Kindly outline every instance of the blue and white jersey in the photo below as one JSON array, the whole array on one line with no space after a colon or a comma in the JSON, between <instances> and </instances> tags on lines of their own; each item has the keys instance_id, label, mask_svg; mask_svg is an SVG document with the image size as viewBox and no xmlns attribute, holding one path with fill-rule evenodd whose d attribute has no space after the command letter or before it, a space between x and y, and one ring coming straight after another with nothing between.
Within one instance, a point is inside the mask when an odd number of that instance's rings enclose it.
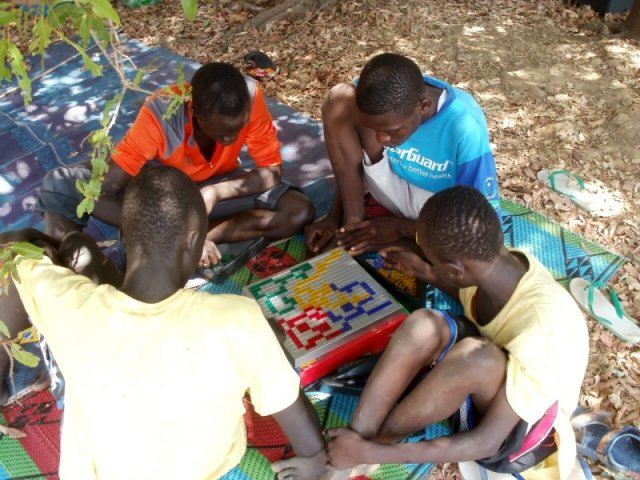
<instances>
[{"instance_id":1,"label":"blue and white jersey","mask_svg":"<svg viewBox=\"0 0 640 480\"><path fill-rule=\"evenodd\" d=\"M499 207L499 191L494 157L490 146L487 122L481 107L469 93L432 77L424 76L425 83L446 90L448 95L446 101L435 115L420 125L418 129L402 144L394 147L387 147L387 154L393 171L400 177L419 188L435 193L452 186L461 184L476 187L488 198L497 211Z\"/></svg>"}]
</instances>

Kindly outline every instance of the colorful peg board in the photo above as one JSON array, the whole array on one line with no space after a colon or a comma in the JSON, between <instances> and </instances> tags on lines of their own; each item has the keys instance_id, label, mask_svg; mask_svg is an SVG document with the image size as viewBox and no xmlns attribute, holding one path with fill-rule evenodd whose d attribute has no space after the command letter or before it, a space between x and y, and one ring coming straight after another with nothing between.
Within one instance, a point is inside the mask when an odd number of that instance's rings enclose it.
<instances>
[{"instance_id":1,"label":"colorful peg board","mask_svg":"<svg viewBox=\"0 0 640 480\"><path fill-rule=\"evenodd\" d=\"M243 288L243 294L256 299L295 368L300 368L365 333L387 319L405 313L403 307L392 297L354 260L342 248L337 248Z\"/></svg>"}]
</instances>

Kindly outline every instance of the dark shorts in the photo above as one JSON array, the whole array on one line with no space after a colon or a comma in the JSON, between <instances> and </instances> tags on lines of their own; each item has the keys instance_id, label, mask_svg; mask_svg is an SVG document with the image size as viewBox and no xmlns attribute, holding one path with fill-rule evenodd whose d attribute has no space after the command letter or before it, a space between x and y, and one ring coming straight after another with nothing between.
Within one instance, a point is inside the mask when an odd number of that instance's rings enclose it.
<instances>
[{"instance_id":1,"label":"dark shorts","mask_svg":"<svg viewBox=\"0 0 640 480\"><path fill-rule=\"evenodd\" d=\"M530 427L528 423L522 420L516 425L497 453L491 457L477 461L477 463L489 470L499 473L506 473L517 474L541 462L557 450L553 428L549 424L544 418ZM465 317L442 311L438 311L448 322L451 334L450 340L436 362L440 362L450 350L454 344L466 337L479 336L479 332L473 323ZM470 396L454 416L453 421L454 431L466 431L475 427L477 414L474 409ZM547 414L555 407L553 405Z\"/></svg>"},{"instance_id":2,"label":"dark shorts","mask_svg":"<svg viewBox=\"0 0 640 480\"><path fill-rule=\"evenodd\" d=\"M57 168L50 171L45 175L36 206L36 210L42 213L47 212L60 214L83 227L87 226L89 219L88 214L78 218L76 211L78 205L83 197L76 187L77 180L89 181L91 174L91 167L89 162L81 162L76 164ZM300 190L287 182L283 181L274 187L264 192L222 201L216 205L209 219L224 218L245 211L258 208L274 210L281 197L289 190ZM218 183L233 178L245 171L238 169L230 173L198 183L198 187Z\"/></svg>"}]
</instances>

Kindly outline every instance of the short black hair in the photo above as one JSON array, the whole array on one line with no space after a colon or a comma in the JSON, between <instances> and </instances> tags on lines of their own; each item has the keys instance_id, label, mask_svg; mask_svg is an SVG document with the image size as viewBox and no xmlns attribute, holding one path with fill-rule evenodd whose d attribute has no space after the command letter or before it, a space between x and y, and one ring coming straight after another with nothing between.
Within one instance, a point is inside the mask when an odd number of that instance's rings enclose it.
<instances>
[{"instance_id":1,"label":"short black hair","mask_svg":"<svg viewBox=\"0 0 640 480\"><path fill-rule=\"evenodd\" d=\"M149 253L149 256L161 256L172 259L176 254L176 243L183 238L190 229L197 229L205 234L207 225L207 215L203 198L194 182L184 173L176 168L165 166L144 168L131 180L125 192L122 209L122 228L125 245L129 249L142 250Z\"/></svg>"},{"instance_id":2,"label":"short black hair","mask_svg":"<svg viewBox=\"0 0 640 480\"><path fill-rule=\"evenodd\" d=\"M417 231L418 239L421 245L425 244L435 251L440 261L451 261L455 259L462 258L490 261L494 259L499 253L504 241L501 223L496 212L486 197L478 190L469 186L459 185L442 190L429 198L421 210L417 225Z\"/></svg>"},{"instance_id":3,"label":"short black hair","mask_svg":"<svg viewBox=\"0 0 640 480\"><path fill-rule=\"evenodd\" d=\"M362 71L356 87L356 104L360 112L371 115L378 115L390 112L405 113L410 113L416 106L422 97L424 89L424 80L419 67L410 59L401 55L392 53L384 53L374 57L367 62Z\"/></svg>"},{"instance_id":4,"label":"short black hair","mask_svg":"<svg viewBox=\"0 0 640 480\"><path fill-rule=\"evenodd\" d=\"M241 72L230 64L221 62L213 62L204 65L196 71L191 81L192 93L192 106L195 114L206 118L214 114L218 114L230 117L236 117L250 108L250 96L246 81Z\"/></svg>"}]
</instances>

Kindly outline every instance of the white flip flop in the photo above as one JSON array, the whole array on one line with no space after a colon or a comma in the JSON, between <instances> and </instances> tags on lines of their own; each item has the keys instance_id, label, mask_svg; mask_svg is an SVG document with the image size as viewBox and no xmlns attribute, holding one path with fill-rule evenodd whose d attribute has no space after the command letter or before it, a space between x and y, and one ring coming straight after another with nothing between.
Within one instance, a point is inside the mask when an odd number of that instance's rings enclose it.
<instances>
[{"instance_id":1,"label":"white flip flop","mask_svg":"<svg viewBox=\"0 0 640 480\"><path fill-rule=\"evenodd\" d=\"M617 295L612 289L598 282L590 282L582 278L576 278L570 281L569 288L570 292L581 308L589 314L617 337L622 340L632 344L636 344L640 342L640 326L624 312ZM607 288L611 298L611 302L607 299L599 289Z\"/></svg>"},{"instance_id":2,"label":"white flip flop","mask_svg":"<svg viewBox=\"0 0 640 480\"><path fill-rule=\"evenodd\" d=\"M599 187L595 185L586 185L583 179L578 175L569 171L560 169L552 170L544 169L538 172L537 177L540 181L555 191L569 198L580 208L591 213L601 216L612 216L621 213L624 209L624 202L613 193L609 191L603 186Z\"/></svg>"}]
</instances>

